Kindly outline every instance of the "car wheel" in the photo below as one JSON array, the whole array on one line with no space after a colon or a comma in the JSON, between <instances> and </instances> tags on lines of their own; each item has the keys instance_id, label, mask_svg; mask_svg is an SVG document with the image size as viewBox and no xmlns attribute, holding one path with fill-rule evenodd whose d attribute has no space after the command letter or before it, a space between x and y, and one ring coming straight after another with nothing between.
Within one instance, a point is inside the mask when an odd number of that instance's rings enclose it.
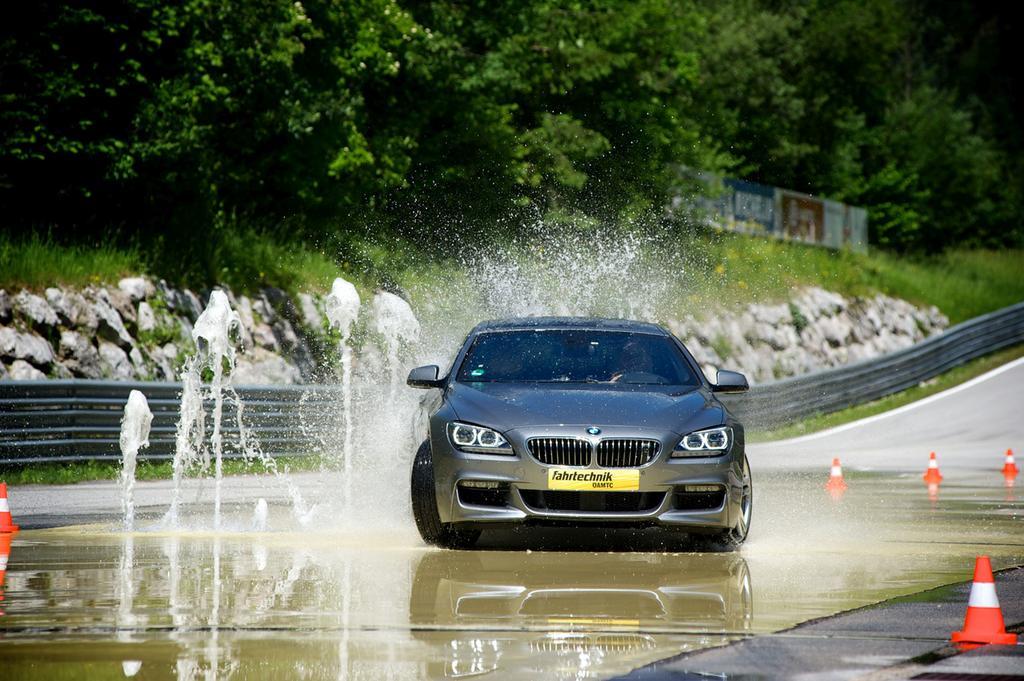
<instances>
[{"instance_id":1,"label":"car wheel","mask_svg":"<svg viewBox=\"0 0 1024 681\"><path fill-rule=\"evenodd\" d=\"M753 500L752 478L748 460L744 454L741 470L741 485L740 512L735 525L730 529L719 535L717 539L722 548L726 550L733 550L739 547L746 539L748 535L752 518Z\"/></svg>"},{"instance_id":2,"label":"car wheel","mask_svg":"<svg viewBox=\"0 0 1024 681\"><path fill-rule=\"evenodd\" d=\"M472 548L481 534L480 530L470 530L458 529L446 523L441 522L438 512L431 451L429 440L422 443L418 449L413 463L411 481L411 499L414 518L420 536L426 543L447 548Z\"/></svg>"}]
</instances>

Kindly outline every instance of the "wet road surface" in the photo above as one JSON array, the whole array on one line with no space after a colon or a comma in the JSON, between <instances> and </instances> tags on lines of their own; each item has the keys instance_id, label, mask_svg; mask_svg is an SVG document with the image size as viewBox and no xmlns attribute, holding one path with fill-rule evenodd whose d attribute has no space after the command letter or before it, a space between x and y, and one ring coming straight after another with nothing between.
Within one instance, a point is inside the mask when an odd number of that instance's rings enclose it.
<instances>
[{"instance_id":1,"label":"wet road surface","mask_svg":"<svg viewBox=\"0 0 1024 681\"><path fill-rule=\"evenodd\" d=\"M969 578L976 553L989 553L996 569L1024 564L1021 491L1004 485L1000 452L1024 439L1020 385L1024 385L1024 364L969 388L906 413L823 437L751 447L756 496L753 532L737 554L686 552L656 536L549 530L540 535L486 535L478 552L440 551L423 547L408 527L225 534L140 532L120 535L108 525L22 531L13 539L0 610L0 676L4 679L114 678L163 679L230 678L386 679L457 678L481 674L504 679L612 677L663 657L785 628L807 620ZM823 489L832 456L842 456L849 488L839 500ZM931 496L920 477L930 450L937 450L946 480ZM235 508L239 526L244 525L249 506ZM285 509L272 503L272 514L282 517Z\"/></svg>"},{"instance_id":2,"label":"wet road surface","mask_svg":"<svg viewBox=\"0 0 1024 681\"><path fill-rule=\"evenodd\" d=\"M974 554L990 552L997 568L1024 563L1020 504L1012 493L982 474L943 488L933 503L916 476L849 475L849 492L837 503L823 489L819 472L764 476L760 482L758 531L741 553L657 553L657 538L589 537L587 550L611 546L622 551L558 550L578 539L572 531L547 532L541 540L553 550L521 551L521 537L487 537L492 548L467 553L423 548L409 535L349 535L331 532L200 535L145 533L117 535L104 528L81 527L21 532L13 541L0 618L2 678L123 678L141 662L136 678L231 678L454 678L493 670L496 678L604 678L673 654L785 628L802 621L969 577Z\"/></svg>"}]
</instances>

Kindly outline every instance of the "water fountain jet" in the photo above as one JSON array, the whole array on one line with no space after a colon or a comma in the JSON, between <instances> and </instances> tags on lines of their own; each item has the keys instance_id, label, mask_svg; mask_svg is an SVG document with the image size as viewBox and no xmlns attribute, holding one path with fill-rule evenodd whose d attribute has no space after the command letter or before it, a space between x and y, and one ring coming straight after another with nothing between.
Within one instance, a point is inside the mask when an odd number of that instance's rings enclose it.
<instances>
[{"instance_id":1,"label":"water fountain jet","mask_svg":"<svg viewBox=\"0 0 1024 681\"><path fill-rule=\"evenodd\" d=\"M129 532L134 531L134 491L137 456L140 449L149 446L148 440L153 417L144 394L137 390L132 390L125 406L121 424L119 443L122 454L122 469L120 475L123 521L124 531Z\"/></svg>"},{"instance_id":2,"label":"water fountain jet","mask_svg":"<svg viewBox=\"0 0 1024 681\"><path fill-rule=\"evenodd\" d=\"M241 327L241 319L231 308L227 296L223 291L216 290L211 293L209 303L197 320L191 333L198 352L186 362L183 372L183 386L181 414L178 426L173 471L174 491L168 517L171 524L177 524L178 519L182 477L186 468L202 454L204 470L209 467L209 452L203 447L193 446L205 439L205 412L203 408L202 385L205 372L209 377L209 393L213 400L211 445L213 451L215 471L214 530L221 529L221 503L223 443L221 428L222 424L225 369L226 364L229 373L234 367L235 350L232 334L237 338Z\"/></svg>"},{"instance_id":3,"label":"water fountain jet","mask_svg":"<svg viewBox=\"0 0 1024 681\"><path fill-rule=\"evenodd\" d=\"M335 278L331 291L325 301L325 312L331 327L338 330L341 336L339 343L342 369L343 431L342 453L344 470L344 496L343 503L347 511L351 502L353 465L352 436L353 430L352 407L352 351L350 340L352 328L358 317L361 302L358 292L352 284L340 278Z\"/></svg>"},{"instance_id":4,"label":"water fountain jet","mask_svg":"<svg viewBox=\"0 0 1024 681\"><path fill-rule=\"evenodd\" d=\"M173 491L171 503L164 520L165 525L175 527L179 526L182 486L186 470L198 465L203 472L209 472L212 453L214 472L214 511L213 530L220 530L222 526L222 497L224 442L222 428L225 395L235 408L239 449L244 459L261 461L265 470L287 486L296 519L303 525L309 522L317 507L307 508L297 486L285 475L279 471L273 458L262 451L257 441L251 439L243 422L243 404L229 381L235 365L236 346L241 336L241 318L230 306L227 296L223 291L216 290L211 293L209 303L197 320L192 333L197 353L186 361L182 373L183 385L173 467ZM212 401L209 449L206 443L206 414L204 400Z\"/></svg>"}]
</instances>

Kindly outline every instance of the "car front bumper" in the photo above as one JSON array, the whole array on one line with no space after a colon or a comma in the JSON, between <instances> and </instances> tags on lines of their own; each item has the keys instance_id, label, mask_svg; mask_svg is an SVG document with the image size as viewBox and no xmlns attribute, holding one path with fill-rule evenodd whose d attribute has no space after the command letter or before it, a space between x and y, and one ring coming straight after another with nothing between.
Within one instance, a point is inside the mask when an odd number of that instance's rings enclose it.
<instances>
[{"instance_id":1,"label":"car front bumper","mask_svg":"<svg viewBox=\"0 0 1024 681\"><path fill-rule=\"evenodd\" d=\"M514 454L505 456L462 452L451 446L444 428L432 428L431 441L438 508L441 522L483 526L521 523L659 525L695 531L726 529L734 526L741 511L743 441L735 442L724 455L674 459L669 457L680 436L671 432L653 432L636 428L605 428L600 438L651 438L661 442L660 453L649 463L639 467L639 493L647 493L638 508L609 510L591 502L597 498L581 496L606 494L629 495L636 492L574 492L580 497L562 496L556 498L569 504L545 504L543 500L552 498L548 486L548 471L554 468L573 470L629 470L622 468L601 468L593 464L585 468L571 468L541 463L528 452L527 440L536 437L577 437L584 430L579 426L555 426L504 433L513 448ZM491 495L474 494L459 484L467 481L497 484L501 487ZM688 495L686 488L694 485L715 486L720 492L704 496L703 503L692 503L699 495ZM489 496L488 503L479 503L482 496Z\"/></svg>"}]
</instances>

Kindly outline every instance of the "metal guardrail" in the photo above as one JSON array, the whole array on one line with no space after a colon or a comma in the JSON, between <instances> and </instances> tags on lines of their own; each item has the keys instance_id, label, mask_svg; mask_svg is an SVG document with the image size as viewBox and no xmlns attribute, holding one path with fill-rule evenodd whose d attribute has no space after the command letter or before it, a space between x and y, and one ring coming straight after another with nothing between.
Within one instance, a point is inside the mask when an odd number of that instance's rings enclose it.
<instances>
[{"instance_id":1,"label":"metal guardrail","mask_svg":"<svg viewBox=\"0 0 1024 681\"><path fill-rule=\"evenodd\" d=\"M865 403L914 386L966 362L1006 347L1024 342L1024 303L1019 303L959 324L903 350L833 369L781 380L757 386L745 394L725 397L725 401L747 428L772 428L796 422L813 415L828 413L859 404Z\"/></svg>"},{"instance_id":2,"label":"metal guardrail","mask_svg":"<svg viewBox=\"0 0 1024 681\"><path fill-rule=\"evenodd\" d=\"M130 391L137 388L146 396L154 416L149 447L139 454L143 460L164 460L173 457L180 388L179 383L84 380L0 381L0 465L40 461L57 462L120 459L118 440L123 409ZM911 387L963 363L1005 347L1024 342L1024 302L965 322L901 351L830 370L759 385L747 393L723 398L749 429L774 427L869 401ZM237 386L246 426L266 453L273 455L305 455L319 453L324 445L317 430L329 423L341 396L337 386ZM226 456L240 457L235 403L226 398L223 418Z\"/></svg>"},{"instance_id":3,"label":"metal guardrail","mask_svg":"<svg viewBox=\"0 0 1024 681\"><path fill-rule=\"evenodd\" d=\"M0 382L0 464L22 464L36 461L59 462L98 460L120 460L119 438L122 415L130 390L140 390L146 397L153 416L148 447L139 452L139 459L155 461L173 458L180 401L181 383L73 379L65 380ZM339 402L334 386L239 386L236 391L242 403L245 428L264 452L274 456L315 454L322 445L312 425ZM222 429L225 456L232 458L242 457L235 401L226 393L223 406ZM206 430L210 431L212 418L206 416Z\"/></svg>"}]
</instances>

